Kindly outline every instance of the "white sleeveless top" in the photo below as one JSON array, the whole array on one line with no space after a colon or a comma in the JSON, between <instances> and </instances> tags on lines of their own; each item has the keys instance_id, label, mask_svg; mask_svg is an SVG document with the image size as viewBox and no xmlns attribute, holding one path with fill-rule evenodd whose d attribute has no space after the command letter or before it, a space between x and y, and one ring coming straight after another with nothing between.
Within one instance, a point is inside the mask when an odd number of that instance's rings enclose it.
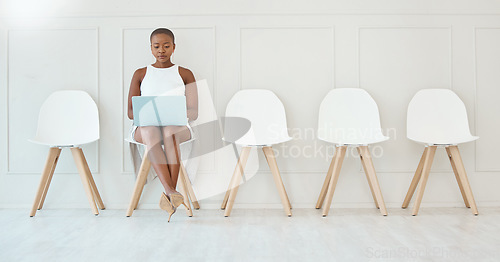
<instances>
[{"instance_id":1,"label":"white sleeveless top","mask_svg":"<svg viewBox=\"0 0 500 262\"><path fill-rule=\"evenodd\" d=\"M179 73L179 65L174 65L168 68L158 68L148 65L146 71L146 73L141 83L140 88L141 92L141 96L185 96L185 85L183 80ZM132 125L130 133L130 140L135 141L135 133L137 126ZM188 122L187 126L191 134L191 138L195 138L192 128Z\"/></svg>"},{"instance_id":2,"label":"white sleeveless top","mask_svg":"<svg viewBox=\"0 0 500 262\"><path fill-rule=\"evenodd\" d=\"M175 95L185 95L185 85L183 80L179 73L179 65L174 65L168 68L158 68L148 65L146 71L146 73L141 83L140 90L141 88L141 96L152 96Z\"/></svg>"}]
</instances>

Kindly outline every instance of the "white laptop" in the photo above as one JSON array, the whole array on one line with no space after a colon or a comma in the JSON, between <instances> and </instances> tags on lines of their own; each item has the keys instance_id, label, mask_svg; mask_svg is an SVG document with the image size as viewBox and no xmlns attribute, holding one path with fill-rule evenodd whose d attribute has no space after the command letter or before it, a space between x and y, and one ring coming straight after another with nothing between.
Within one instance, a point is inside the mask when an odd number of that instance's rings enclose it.
<instances>
[{"instance_id":1,"label":"white laptop","mask_svg":"<svg viewBox=\"0 0 500 262\"><path fill-rule=\"evenodd\" d=\"M134 117L133 121L135 126L167 126L171 125L178 126L186 126L188 122L187 116L186 101L186 96L132 96L133 115Z\"/></svg>"}]
</instances>

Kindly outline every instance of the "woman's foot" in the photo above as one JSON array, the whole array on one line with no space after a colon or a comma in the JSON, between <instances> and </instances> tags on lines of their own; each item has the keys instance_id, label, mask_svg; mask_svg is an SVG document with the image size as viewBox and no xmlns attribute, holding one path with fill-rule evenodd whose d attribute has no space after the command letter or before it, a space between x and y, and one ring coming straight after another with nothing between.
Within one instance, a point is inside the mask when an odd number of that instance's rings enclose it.
<instances>
[{"instance_id":1,"label":"woman's foot","mask_svg":"<svg viewBox=\"0 0 500 262\"><path fill-rule=\"evenodd\" d=\"M169 214L168 222L169 222L172 215L176 212L176 208L172 203L172 198L168 199L170 198L164 193L162 193L162 195L160 199L159 205L161 209L167 211Z\"/></svg>"}]
</instances>

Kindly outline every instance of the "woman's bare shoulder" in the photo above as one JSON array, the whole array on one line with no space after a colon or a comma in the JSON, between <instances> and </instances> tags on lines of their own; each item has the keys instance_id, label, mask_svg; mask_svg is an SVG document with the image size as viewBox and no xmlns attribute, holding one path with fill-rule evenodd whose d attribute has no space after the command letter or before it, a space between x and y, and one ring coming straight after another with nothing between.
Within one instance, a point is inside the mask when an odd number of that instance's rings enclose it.
<instances>
[{"instance_id":1,"label":"woman's bare shoulder","mask_svg":"<svg viewBox=\"0 0 500 262\"><path fill-rule=\"evenodd\" d=\"M190 69L179 66L179 73L182 78L183 79L185 84L191 83L196 81L194 75Z\"/></svg>"},{"instance_id":2,"label":"woman's bare shoulder","mask_svg":"<svg viewBox=\"0 0 500 262\"><path fill-rule=\"evenodd\" d=\"M147 67L142 67L144 68L140 68L135 71L134 76L140 77L140 79L144 79L143 78L146 73L146 71Z\"/></svg>"},{"instance_id":3,"label":"woman's bare shoulder","mask_svg":"<svg viewBox=\"0 0 500 262\"><path fill-rule=\"evenodd\" d=\"M179 67L179 73L189 74L193 74L191 70L187 68L180 66Z\"/></svg>"}]
</instances>

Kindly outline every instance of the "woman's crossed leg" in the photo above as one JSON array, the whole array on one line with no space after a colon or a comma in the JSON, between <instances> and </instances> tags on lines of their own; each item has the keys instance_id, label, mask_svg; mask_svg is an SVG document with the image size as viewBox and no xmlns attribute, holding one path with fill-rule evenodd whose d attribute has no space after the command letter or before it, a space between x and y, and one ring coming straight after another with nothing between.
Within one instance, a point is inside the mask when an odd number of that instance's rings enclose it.
<instances>
[{"instance_id":1,"label":"woman's crossed leg","mask_svg":"<svg viewBox=\"0 0 500 262\"><path fill-rule=\"evenodd\" d=\"M138 127L134 136L135 140L146 145L146 149L153 167L157 174L164 188L167 195L177 193L176 188L180 166L180 161L179 144L188 140L191 139L191 134L187 126L165 126L163 127L147 126ZM163 143L164 148L161 147Z\"/></svg>"}]
</instances>

